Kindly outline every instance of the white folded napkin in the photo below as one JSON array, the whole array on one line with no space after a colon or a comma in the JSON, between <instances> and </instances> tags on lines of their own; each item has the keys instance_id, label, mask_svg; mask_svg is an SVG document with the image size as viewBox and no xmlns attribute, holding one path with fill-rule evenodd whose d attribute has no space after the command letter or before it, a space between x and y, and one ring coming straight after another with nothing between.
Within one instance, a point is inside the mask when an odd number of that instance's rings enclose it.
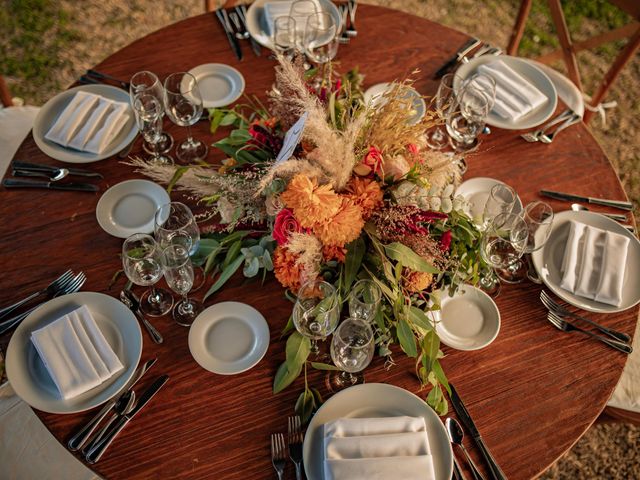
<instances>
[{"instance_id":1,"label":"white folded napkin","mask_svg":"<svg viewBox=\"0 0 640 480\"><path fill-rule=\"evenodd\" d=\"M276 1L266 2L264 5L264 15L265 25L267 28L265 33L271 37L274 32L274 24L277 17L290 15L291 7L295 0L284 0L282 1ZM314 13L324 11L318 0L312 0L314 7L313 9L309 3L308 14L306 11L304 15L297 15L293 17L296 22L296 32L304 32L308 16Z\"/></svg>"},{"instance_id":2,"label":"white folded napkin","mask_svg":"<svg viewBox=\"0 0 640 480\"><path fill-rule=\"evenodd\" d=\"M69 399L81 394L99 385L124 368L121 362L104 337L87 307L84 305L40 329L33 331L31 335L31 339L43 362L57 387L62 398Z\"/></svg>"},{"instance_id":3,"label":"white folded napkin","mask_svg":"<svg viewBox=\"0 0 640 480\"><path fill-rule=\"evenodd\" d=\"M324 424L324 480L360 479L367 480L400 478L404 480L421 479L435 479L435 472L424 421L422 417L408 417L404 416L383 418L345 418Z\"/></svg>"},{"instance_id":4,"label":"white folded napkin","mask_svg":"<svg viewBox=\"0 0 640 480\"><path fill-rule=\"evenodd\" d=\"M506 120L517 121L525 115L529 114L543 105L548 101L548 98L536 87L501 60L498 59L488 63L480 65L477 72L490 76L495 80L496 86L496 93L493 111L498 115Z\"/></svg>"},{"instance_id":5,"label":"white folded napkin","mask_svg":"<svg viewBox=\"0 0 640 480\"><path fill-rule=\"evenodd\" d=\"M97 154L102 154L122 129L129 118L129 108L128 104L111 100L99 95L86 92L78 91L46 134L45 138L66 147Z\"/></svg>"},{"instance_id":6,"label":"white folded napkin","mask_svg":"<svg viewBox=\"0 0 640 480\"><path fill-rule=\"evenodd\" d=\"M604 230L575 221L571 221L561 269L562 274L561 287L577 295L619 307L622 302L622 291L629 240L626 236Z\"/></svg>"}]
</instances>

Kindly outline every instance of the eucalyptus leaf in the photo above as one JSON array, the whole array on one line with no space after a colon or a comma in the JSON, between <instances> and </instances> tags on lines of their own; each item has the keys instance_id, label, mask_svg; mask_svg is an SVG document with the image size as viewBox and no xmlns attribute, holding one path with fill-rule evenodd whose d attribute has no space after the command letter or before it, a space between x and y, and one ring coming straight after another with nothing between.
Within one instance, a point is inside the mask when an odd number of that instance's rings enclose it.
<instances>
[{"instance_id":1,"label":"eucalyptus leaf","mask_svg":"<svg viewBox=\"0 0 640 480\"><path fill-rule=\"evenodd\" d=\"M237 119L238 118L234 112L230 111L222 118L220 122L220 126L228 126L233 124Z\"/></svg>"},{"instance_id":2,"label":"eucalyptus leaf","mask_svg":"<svg viewBox=\"0 0 640 480\"><path fill-rule=\"evenodd\" d=\"M238 240L232 244L227 252L222 268L224 269L236 259L241 252L242 244L241 240ZM245 257L240 257L243 258Z\"/></svg>"},{"instance_id":3,"label":"eucalyptus leaf","mask_svg":"<svg viewBox=\"0 0 640 480\"><path fill-rule=\"evenodd\" d=\"M311 349L311 344L309 338L302 335L299 332L295 331L288 337L286 345L286 362L291 370L301 369L308 357Z\"/></svg>"},{"instance_id":4,"label":"eucalyptus leaf","mask_svg":"<svg viewBox=\"0 0 640 480\"><path fill-rule=\"evenodd\" d=\"M317 407L316 406L315 398L312 391L306 388L300 395L297 400L295 404L295 413L300 416L303 424L306 424L310 419L314 412Z\"/></svg>"},{"instance_id":5,"label":"eucalyptus leaf","mask_svg":"<svg viewBox=\"0 0 640 480\"><path fill-rule=\"evenodd\" d=\"M236 258L233 262L224 269L216 281L207 292L204 297L203 301L207 299L211 295L220 289L238 269L243 262L245 258L241 256Z\"/></svg>"},{"instance_id":6,"label":"eucalyptus leaf","mask_svg":"<svg viewBox=\"0 0 640 480\"><path fill-rule=\"evenodd\" d=\"M412 330L408 323L404 319L400 319L397 324L396 327L398 339L403 350L409 357L415 358L417 354L416 340Z\"/></svg>"},{"instance_id":7,"label":"eucalyptus leaf","mask_svg":"<svg viewBox=\"0 0 640 480\"><path fill-rule=\"evenodd\" d=\"M302 366L297 369L290 369L286 362L281 364L276 373L273 384L273 393L276 394L280 392L292 383L300 374L302 370Z\"/></svg>"},{"instance_id":8,"label":"eucalyptus leaf","mask_svg":"<svg viewBox=\"0 0 640 480\"><path fill-rule=\"evenodd\" d=\"M433 330L433 325L430 321L426 313L422 310L414 306L409 306L409 317L412 323L417 326L425 330L429 331Z\"/></svg>"},{"instance_id":9,"label":"eucalyptus leaf","mask_svg":"<svg viewBox=\"0 0 640 480\"><path fill-rule=\"evenodd\" d=\"M217 130L224 115L224 114L221 110L217 109L210 109L209 112L209 118L211 119L210 128L210 132L211 134L215 134Z\"/></svg>"},{"instance_id":10,"label":"eucalyptus leaf","mask_svg":"<svg viewBox=\"0 0 640 480\"><path fill-rule=\"evenodd\" d=\"M451 396L451 390L448 381L440 363L437 359L433 364L433 371L437 379L445 388Z\"/></svg>"},{"instance_id":11,"label":"eucalyptus leaf","mask_svg":"<svg viewBox=\"0 0 640 480\"><path fill-rule=\"evenodd\" d=\"M346 246L347 250L344 269L345 275L344 274L343 292L347 293L352 285L361 266L363 257L366 249L365 241L362 237L358 237L357 239L351 242Z\"/></svg>"},{"instance_id":12,"label":"eucalyptus leaf","mask_svg":"<svg viewBox=\"0 0 640 480\"><path fill-rule=\"evenodd\" d=\"M319 362L311 362L311 366L315 369L317 370L330 371L341 371L341 369L333 365L328 364Z\"/></svg>"},{"instance_id":13,"label":"eucalyptus leaf","mask_svg":"<svg viewBox=\"0 0 640 480\"><path fill-rule=\"evenodd\" d=\"M222 246L218 245L220 246L217 247L208 255L206 260L204 269L206 274L210 273L214 265L217 256L222 250Z\"/></svg>"},{"instance_id":14,"label":"eucalyptus leaf","mask_svg":"<svg viewBox=\"0 0 640 480\"><path fill-rule=\"evenodd\" d=\"M384 246L385 251L388 257L394 260L401 262L406 267L416 271L431 273L440 273L440 271L434 267L408 247L398 242L395 242Z\"/></svg>"},{"instance_id":15,"label":"eucalyptus leaf","mask_svg":"<svg viewBox=\"0 0 640 480\"><path fill-rule=\"evenodd\" d=\"M263 254L263 263L265 270L269 271L273 271L274 270L274 266L272 260L271 255L268 250L265 250Z\"/></svg>"},{"instance_id":16,"label":"eucalyptus leaf","mask_svg":"<svg viewBox=\"0 0 640 480\"><path fill-rule=\"evenodd\" d=\"M253 257L250 259L246 259L243 271L244 276L248 278L253 278L258 274L260 267L260 263L258 257Z\"/></svg>"},{"instance_id":17,"label":"eucalyptus leaf","mask_svg":"<svg viewBox=\"0 0 640 480\"><path fill-rule=\"evenodd\" d=\"M189 167L183 166L179 167L175 170L174 174L168 184L166 189L168 193L172 192L173 188L179 180L189 169Z\"/></svg>"}]
</instances>

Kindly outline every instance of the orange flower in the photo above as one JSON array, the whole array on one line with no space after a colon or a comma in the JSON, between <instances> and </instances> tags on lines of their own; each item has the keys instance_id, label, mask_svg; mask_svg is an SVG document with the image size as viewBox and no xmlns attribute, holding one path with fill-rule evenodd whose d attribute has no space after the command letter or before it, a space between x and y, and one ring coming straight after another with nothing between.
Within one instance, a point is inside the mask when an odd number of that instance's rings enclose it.
<instances>
[{"instance_id":1,"label":"orange flower","mask_svg":"<svg viewBox=\"0 0 640 480\"><path fill-rule=\"evenodd\" d=\"M290 288L296 292L300 286L300 278L302 270L301 266L296 264L297 256L288 251L285 247L279 246L275 249L273 257L274 271L277 280L285 287Z\"/></svg>"},{"instance_id":2,"label":"orange flower","mask_svg":"<svg viewBox=\"0 0 640 480\"><path fill-rule=\"evenodd\" d=\"M421 292L427 288L431 285L434 279L433 275L429 273L416 271L405 268L403 272L403 283L405 288L410 292L416 293Z\"/></svg>"},{"instance_id":3,"label":"orange flower","mask_svg":"<svg viewBox=\"0 0 640 480\"><path fill-rule=\"evenodd\" d=\"M361 207L357 205L349 197L342 197L342 204L339 210L335 216L324 223L318 224L313 227L314 232L324 245L344 247L344 245L356 239L360 234L365 223L362 217L362 211Z\"/></svg>"},{"instance_id":4,"label":"orange flower","mask_svg":"<svg viewBox=\"0 0 640 480\"><path fill-rule=\"evenodd\" d=\"M349 194L348 196L358 205L362 208L362 216L366 221L370 216L374 210L382 205L383 193L378 182L372 179L365 178L353 177L347 185L346 189Z\"/></svg>"},{"instance_id":5,"label":"orange flower","mask_svg":"<svg viewBox=\"0 0 640 480\"><path fill-rule=\"evenodd\" d=\"M345 248L337 246L332 246L328 245L324 246L322 252L324 261L329 261L334 259L340 263L344 263L345 262L347 250Z\"/></svg>"},{"instance_id":6,"label":"orange flower","mask_svg":"<svg viewBox=\"0 0 640 480\"><path fill-rule=\"evenodd\" d=\"M298 174L289 182L287 189L279 196L288 208L292 209L296 218L302 227L310 228L317 224L326 222L337 213L341 205L341 200L330 185L318 185L315 179L309 179L306 175Z\"/></svg>"}]
</instances>

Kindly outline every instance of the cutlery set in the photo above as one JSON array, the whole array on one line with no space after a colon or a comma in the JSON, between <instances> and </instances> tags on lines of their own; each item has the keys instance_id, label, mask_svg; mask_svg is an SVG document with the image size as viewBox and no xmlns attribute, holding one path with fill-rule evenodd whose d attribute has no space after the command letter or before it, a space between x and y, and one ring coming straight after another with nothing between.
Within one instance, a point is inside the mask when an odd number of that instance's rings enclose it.
<instances>
[{"instance_id":1,"label":"cutlery set","mask_svg":"<svg viewBox=\"0 0 640 480\"><path fill-rule=\"evenodd\" d=\"M261 48L258 42L251 37L247 28L246 17L247 9L246 5L242 4L231 8L229 12L223 8L215 9L215 14L222 27L230 45L231 49L238 60L242 60L243 56L240 40L249 40L253 53L257 56L261 56Z\"/></svg>"},{"instance_id":2,"label":"cutlery set","mask_svg":"<svg viewBox=\"0 0 640 480\"><path fill-rule=\"evenodd\" d=\"M521 135L524 140L531 143L539 142L546 143L551 143L556 134L568 127L580 121L582 118L570 109L566 109L545 124L539 129L533 132L528 132ZM548 133L548 130L553 126L559 123L561 123L552 133Z\"/></svg>"},{"instance_id":3,"label":"cutlery set","mask_svg":"<svg viewBox=\"0 0 640 480\"><path fill-rule=\"evenodd\" d=\"M6 188L41 188L55 190L94 192L100 191L98 185L89 183L71 182L61 182L61 180L74 176L101 179L104 177L101 174L93 171L76 168L60 168L48 165L14 161L11 165L13 176L22 178L5 178L2 185ZM43 178L46 180L37 180L25 179L25 177L34 178Z\"/></svg>"},{"instance_id":4,"label":"cutlery set","mask_svg":"<svg viewBox=\"0 0 640 480\"><path fill-rule=\"evenodd\" d=\"M357 8L357 2L354 0L350 0L346 3L338 4L338 10L342 21L341 30L339 41L342 44L348 44L351 38L357 37L357 30L355 26L355 19Z\"/></svg>"},{"instance_id":5,"label":"cutlery set","mask_svg":"<svg viewBox=\"0 0 640 480\"><path fill-rule=\"evenodd\" d=\"M548 310L547 319L550 323L560 330L568 332L576 331L588 336L592 337L624 353L630 354L633 350L630 344L631 338L629 335L604 326L582 315L569 310L554 300L547 292L543 290L540 295L540 299L543 304ZM607 336L599 335L589 330L584 329L569 320L578 320L586 323L593 327Z\"/></svg>"},{"instance_id":6,"label":"cutlery set","mask_svg":"<svg viewBox=\"0 0 640 480\"><path fill-rule=\"evenodd\" d=\"M302 459L303 461L303 454L302 450L303 440L302 424L300 416L288 417L288 452L287 449L287 443L283 433L271 434L271 450L272 464L278 476L278 480L282 480L287 460L287 455L294 464L296 472L296 480L301 480L303 472Z\"/></svg>"}]
</instances>

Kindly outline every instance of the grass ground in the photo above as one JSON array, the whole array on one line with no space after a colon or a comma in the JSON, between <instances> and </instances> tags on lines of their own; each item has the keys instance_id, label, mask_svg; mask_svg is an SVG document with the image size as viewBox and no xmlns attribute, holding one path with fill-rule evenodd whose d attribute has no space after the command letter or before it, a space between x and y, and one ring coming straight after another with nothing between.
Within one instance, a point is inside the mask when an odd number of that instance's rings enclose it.
<instances>
[{"instance_id":1,"label":"grass ground","mask_svg":"<svg viewBox=\"0 0 640 480\"><path fill-rule=\"evenodd\" d=\"M202 0L176 2L165 0L0 0L0 73L6 76L12 91L30 104L41 104L76 79L89 67L141 36L183 18L204 12ZM640 86L640 55L635 56L610 92L607 100L615 100L619 106L608 111L606 126L596 119L591 124L592 131L615 166L627 193L637 207L640 203L640 98L637 93ZM640 460L636 454L640 446L640 428L624 424L596 425L555 465L544 474L544 479L619 478L640 478ZM510 0L362 0L369 3L400 9L461 30L500 47L506 47L519 1ZM627 17L603 0L571 0L563 2L569 26L575 38L580 39L625 23ZM522 56L531 56L548 51L557 45L545 2L536 1L520 51ZM616 53L618 45L609 45L591 53L582 53L579 58L583 78L587 91L592 91Z\"/></svg>"}]
</instances>

